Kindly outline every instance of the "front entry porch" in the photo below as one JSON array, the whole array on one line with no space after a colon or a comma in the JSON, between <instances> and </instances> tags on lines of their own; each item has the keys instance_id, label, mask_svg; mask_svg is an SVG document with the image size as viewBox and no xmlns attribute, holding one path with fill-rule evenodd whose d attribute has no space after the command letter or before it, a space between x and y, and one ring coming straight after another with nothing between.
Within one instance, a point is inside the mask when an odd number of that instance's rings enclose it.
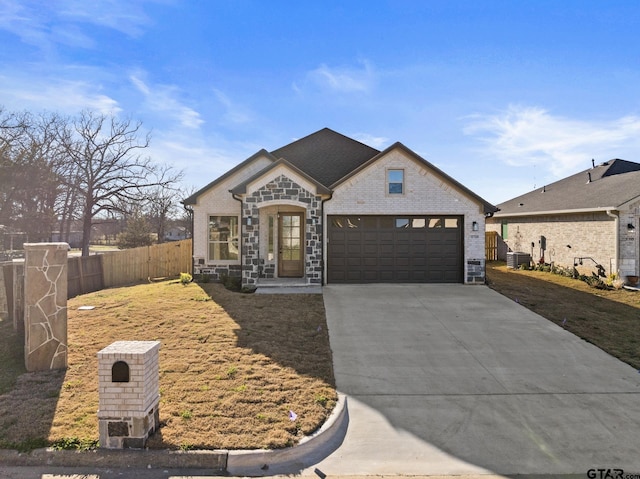
<instances>
[{"instance_id":1,"label":"front entry porch","mask_svg":"<svg viewBox=\"0 0 640 479\"><path fill-rule=\"evenodd\" d=\"M322 294L322 286L318 284L312 284L307 282L306 278L260 278L255 286L257 286L256 293L261 294Z\"/></svg>"}]
</instances>

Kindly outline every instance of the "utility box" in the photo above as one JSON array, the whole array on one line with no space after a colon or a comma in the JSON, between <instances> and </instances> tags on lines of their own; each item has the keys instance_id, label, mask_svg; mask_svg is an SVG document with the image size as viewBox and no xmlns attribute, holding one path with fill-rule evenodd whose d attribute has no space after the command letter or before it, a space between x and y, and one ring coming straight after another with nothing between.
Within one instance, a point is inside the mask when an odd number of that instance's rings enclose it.
<instances>
[{"instance_id":1,"label":"utility box","mask_svg":"<svg viewBox=\"0 0 640 479\"><path fill-rule=\"evenodd\" d=\"M159 357L160 341L117 341L98 352L99 396L99 407L98 414L100 447L111 449L133 448L138 449L144 448L147 440L159 427Z\"/></svg>"},{"instance_id":2,"label":"utility box","mask_svg":"<svg viewBox=\"0 0 640 479\"><path fill-rule=\"evenodd\" d=\"M527 253L521 252L508 252L507 255L507 267L513 269L518 269L521 264L529 265L531 261L531 255Z\"/></svg>"}]
</instances>

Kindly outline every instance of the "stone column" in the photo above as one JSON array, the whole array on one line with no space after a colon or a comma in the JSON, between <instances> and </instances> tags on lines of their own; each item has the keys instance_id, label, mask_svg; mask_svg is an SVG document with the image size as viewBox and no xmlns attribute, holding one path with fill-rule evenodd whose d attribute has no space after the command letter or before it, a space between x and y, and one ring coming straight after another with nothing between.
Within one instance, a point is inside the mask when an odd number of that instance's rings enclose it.
<instances>
[{"instance_id":1,"label":"stone column","mask_svg":"<svg viewBox=\"0 0 640 479\"><path fill-rule=\"evenodd\" d=\"M25 343L25 364L27 371L35 371L67 368L67 261L68 243L25 243L25 273L24 305Z\"/></svg>"}]
</instances>

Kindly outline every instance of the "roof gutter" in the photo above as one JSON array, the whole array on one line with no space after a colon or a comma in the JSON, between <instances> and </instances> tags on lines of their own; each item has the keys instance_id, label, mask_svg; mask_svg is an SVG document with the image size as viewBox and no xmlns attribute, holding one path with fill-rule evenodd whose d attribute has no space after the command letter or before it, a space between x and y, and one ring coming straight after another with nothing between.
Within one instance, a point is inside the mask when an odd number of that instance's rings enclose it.
<instances>
[{"instance_id":1,"label":"roof gutter","mask_svg":"<svg viewBox=\"0 0 640 479\"><path fill-rule=\"evenodd\" d=\"M610 207L587 208L560 210L539 211L519 212L511 212L499 211L494 213L493 216L497 218L504 217L514 217L537 216L560 214L573 214L580 213L603 212L608 212L617 209L617 207Z\"/></svg>"},{"instance_id":2,"label":"roof gutter","mask_svg":"<svg viewBox=\"0 0 640 479\"><path fill-rule=\"evenodd\" d=\"M619 228L619 216L611 210L607 210L606 213L608 216L614 218L615 230L615 245L614 252L616 271L620 270L619 269L619 241L620 237ZM613 274L613 270L608 273Z\"/></svg>"},{"instance_id":3,"label":"roof gutter","mask_svg":"<svg viewBox=\"0 0 640 479\"><path fill-rule=\"evenodd\" d=\"M189 272L192 276L195 272L194 245L194 213L193 209L191 205L183 202L183 208L187 213L189 217L191 238L191 271Z\"/></svg>"}]
</instances>

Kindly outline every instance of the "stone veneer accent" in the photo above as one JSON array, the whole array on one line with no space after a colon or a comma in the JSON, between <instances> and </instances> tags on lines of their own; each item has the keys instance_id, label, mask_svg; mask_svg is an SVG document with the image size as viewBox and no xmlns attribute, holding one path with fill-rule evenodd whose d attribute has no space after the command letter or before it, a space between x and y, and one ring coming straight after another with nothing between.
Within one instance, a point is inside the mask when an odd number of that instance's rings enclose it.
<instances>
[{"instance_id":1,"label":"stone veneer accent","mask_svg":"<svg viewBox=\"0 0 640 479\"><path fill-rule=\"evenodd\" d=\"M485 280L485 258L479 258L477 259L471 259L467 260L466 275L467 273L466 283L475 284L484 284Z\"/></svg>"},{"instance_id":2,"label":"stone veneer accent","mask_svg":"<svg viewBox=\"0 0 640 479\"><path fill-rule=\"evenodd\" d=\"M25 283L24 297L25 351L25 364L27 371L36 371L67 368L67 362L67 243L25 243Z\"/></svg>"},{"instance_id":3,"label":"stone veneer accent","mask_svg":"<svg viewBox=\"0 0 640 479\"><path fill-rule=\"evenodd\" d=\"M243 199L242 222L242 249L243 263L242 272L243 284L256 284L259 278L270 265L265 265L265 260L260 255L260 206L264 203L274 204L279 201L288 202L295 202L305 209L305 231L304 235L305 273L306 283L315 284L322 284L323 259L322 254L322 197L313 194L285 175L280 175L272 181L248 195ZM247 217L251 218L251 225L246 224Z\"/></svg>"},{"instance_id":4,"label":"stone veneer accent","mask_svg":"<svg viewBox=\"0 0 640 479\"><path fill-rule=\"evenodd\" d=\"M159 428L159 357L160 341L117 341L97 353L98 358L99 410L98 409L100 447L113 449L132 448L140 449L145 447L147 438ZM118 375L116 363L125 363L128 368L128 381Z\"/></svg>"}]
</instances>

